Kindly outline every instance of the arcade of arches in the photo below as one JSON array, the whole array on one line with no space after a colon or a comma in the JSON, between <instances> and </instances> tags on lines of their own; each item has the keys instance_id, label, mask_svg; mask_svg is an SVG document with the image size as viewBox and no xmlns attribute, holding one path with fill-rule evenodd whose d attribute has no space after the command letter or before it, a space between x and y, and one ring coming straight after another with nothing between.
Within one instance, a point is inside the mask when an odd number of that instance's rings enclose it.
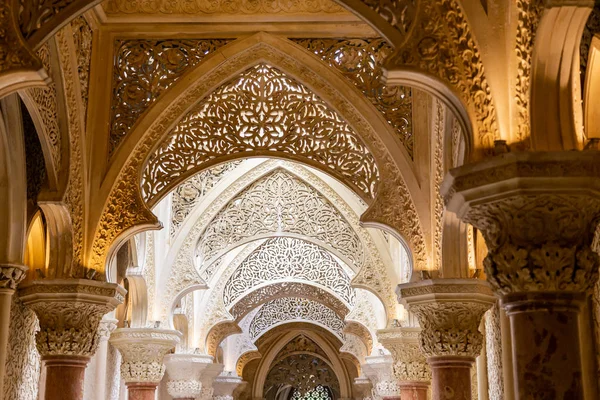
<instances>
[{"instance_id":1,"label":"arcade of arches","mask_svg":"<svg viewBox=\"0 0 600 400\"><path fill-rule=\"evenodd\" d=\"M583 0L0 0L0 398L11 400L350 400L595 400L600 398L600 285L598 279L600 235L600 60L600 3Z\"/></svg>"}]
</instances>

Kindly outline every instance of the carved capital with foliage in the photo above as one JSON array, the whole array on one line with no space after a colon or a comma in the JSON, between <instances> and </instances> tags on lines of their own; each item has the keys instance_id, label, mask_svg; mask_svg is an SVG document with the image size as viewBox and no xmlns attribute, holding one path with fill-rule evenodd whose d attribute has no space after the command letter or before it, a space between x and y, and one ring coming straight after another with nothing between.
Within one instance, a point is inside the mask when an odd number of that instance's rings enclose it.
<instances>
[{"instance_id":1,"label":"carved capital with foliage","mask_svg":"<svg viewBox=\"0 0 600 400\"><path fill-rule=\"evenodd\" d=\"M0 290L2 289L15 290L18 284L24 279L26 275L27 267L22 265L12 264L2 264L0 267Z\"/></svg>"},{"instance_id":2,"label":"carved capital with foliage","mask_svg":"<svg viewBox=\"0 0 600 400\"><path fill-rule=\"evenodd\" d=\"M483 345L483 337L479 331L479 326L484 313L494 304L496 300L488 284L484 281L473 279L435 279L413 283L398 285L399 300L405 304L417 317L422 329L419 337L421 349L427 357L446 356L459 356L476 358L480 353Z\"/></svg>"},{"instance_id":3,"label":"carved capital with foliage","mask_svg":"<svg viewBox=\"0 0 600 400\"><path fill-rule=\"evenodd\" d=\"M122 328L114 331L109 340L111 344L119 350L122 356L121 369L121 375L126 383L135 383L150 382L157 383L161 381L165 371L165 366L163 363L164 356L175 348L182 336L180 331L149 328Z\"/></svg>"},{"instance_id":4,"label":"carved capital with foliage","mask_svg":"<svg viewBox=\"0 0 600 400\"><path fill-rule=\"evenodd\" d=\"M61 280L32 281L20 288L19 295L24 304L33 310L39 319L40 329L36 335L36 346L42 356L68 355L89 357L93 356L101 339L99 328L101 318L124 300L125 290L117 284L87 280L78 280L74 279Z\"/></svg>"},{"instance_id":5,"label":"carved capital with foliage","mask_svg":"<svg viewBox=\"0 0 600 400\"><path fill-rule=\"evenodd\" d=\"M420 328L393 328L378 331L377 336L380 343L392 354L393 362L393 373L397 380L401 382L427 382L431 380L431 371L424 354L419 347L419 340Z\"/></svg>"},{"instance_id":6,"label":"carved capital with foliage","mask_svg":"<svg viewBox=\"0 0 600 400\"><path fill-rule=\"evenodd\" d=\"M207 355L193 354L169 354L164 357L164 362L169 379L167 386L168 393L175 399L182 398L197 398L202 392L201 374L205 368L212 364L213 357Z\"/></svg>"},{"instance_id":7,"label":"carved capital with foliage","mask_svg":"<svg viewBox=\"0 0 600 400\"><path fill-rule=\"evenodd\" d=\"M487 277L494 290L501 295L559 292L574 294L588 292L598 279L598 256L591 248L600 217L600 154L596 151L577 152L527 153L508 153L481 163L462 167L451 171L445 182L442 190L450 210L482 232L489 250L484 264Z\"/></svg>"}]
</instances>

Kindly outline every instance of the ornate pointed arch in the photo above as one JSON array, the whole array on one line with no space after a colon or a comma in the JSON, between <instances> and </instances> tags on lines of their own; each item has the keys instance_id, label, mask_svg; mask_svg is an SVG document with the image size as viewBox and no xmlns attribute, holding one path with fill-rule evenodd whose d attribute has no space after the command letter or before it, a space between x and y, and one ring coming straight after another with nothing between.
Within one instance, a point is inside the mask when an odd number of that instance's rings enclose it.
<instances>
[{"instance_id":1,"label":"ornate pointed arch","mask_svg":"<svg viewBox=\"0 0 600 400\"><path fill-rule=\"evenodd\" d=\"M358 100L357 89L353 87L337 72L325 65L314 55L288 41L265 34L258 34L252 37L234 42L213 53L186 75L185 82L176 84L170 89L147 111L142 119L124 141L114 156L114 161L100 190L107 199L104 211L92 218L98 218L99 222L90 254L90 263L97 269L103 269L105 259L113 243L125 234L156 226L156 220L142 199L139 184L145 161L189 109L212 92L217 87L248 68L263 63L267 63L297 80L319 96L334 110L360 135L360 139L369 150L382 176L396 188L395 197L386 198L379 195L375 202L391 202L392 218L386 218L386 224L390 230L405 238L415 256L415 265L421 268L427 268L426 243L429 239L422 234L421 223L415 204L423 204L417 182L406 154L394 140L389 124L376 112L374 106L365 99ZM335 171L316 162L311 164L335 176ZM210 162L216 164L233 156L216 158ZM425 219L429 211L425 207L420 211ZM346 180L348 187L356 186ZM186 173L178 178L186 178Z\"/></svg>"}]
</instances>

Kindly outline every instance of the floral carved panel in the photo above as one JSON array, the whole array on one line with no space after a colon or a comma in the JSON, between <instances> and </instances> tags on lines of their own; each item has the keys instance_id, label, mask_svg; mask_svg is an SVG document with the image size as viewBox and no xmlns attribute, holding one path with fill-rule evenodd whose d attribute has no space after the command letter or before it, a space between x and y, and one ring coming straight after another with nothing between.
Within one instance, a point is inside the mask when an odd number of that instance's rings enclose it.
<instances>
[{"instance_id":1,"label":"floral carved panel","mask_svg":"<svg viewBox=\"0 0 600 400\"><path fill-rule=\"evenodd\" d=\"M115 62L113 70L113 96L111 108L111 126L109 150L111 154L125 137L140 115L152 104L190 68L198 64L210 53L229 42L224 39L155 40L137 39L128 39L115 42Z\"/></svg>"},{"instance_id":2,"label":"floral carved panel","mask_svg":"<svg viewBox=\"0 0 600 400\"><path fill-rule=\"evenodd\" d=\"M255 286L272 281L295 279L312 282L328 288L337 295L347 304L354 304L354 291L350 285L350 279L339 263L326 251L314 244L294 238L278 237L267 241L251 254L244 261L232 274L225 285L223 293L223 300L226 306L231 304L245 293Z\"/></svg>"},{"instance_id":3,"label":"floral carved panel","mask_svg":"<svg viewBox=\"0 0 600 400\"><path fill-rule=\"evenodd\" d=\"M298 44L313 52L326 63L339 71L363 93L384 116L389 124L393 127L398 137L412 157L414 141L412 130L412 102L411 89L403 86L388 86L383 83L383 64L386 58L392 53L393 49L384 39L292 39Z\"/></svg>"},{"instance_id":4,"label":"floral carved panel","mask_svg":"<svg viewBox=\"0 0 600 400\"><path fill-rule=\"evenodd\" d=\"M289 233L302 235L314 238L332 247L353 263L356 269L360 269L365 263L365 250L358 236L349 223L330 202L310 185L282 169L278 169L252 184L227 204L206 228L198 243L196 251L202 262L207 262L232 245L257 235L272 233Z\"/></svg>"},{"instance_id":5,"label":"floral carved panel","mask_svg":"<svg viewBox=\"0 0 600 400\"><path fill-rule=\"evenodd\" d=\"M170 189L177 179L209 163L223 154L234 154L239 153L269 155L284 154L293 158L321 166L352 186L365 198L373 197L379 173L374 157L358 135L342 117L305 86L291 78L280 70L266 64L258 64L221 86L198 104L178 122L150 157L142 176L142 187L143 195L147 201Z\"/></svg>"},{"instance_id":6,"label":"floral carved panel","mask_svg":"<svg viewBox=\"0 0 600 400\"><path fill-rule=\"evenodd\" d=\"M296 297L287 297L274 300L265 304L256 314L249 327L249 334L253 340L257 338L274 326L287 321L297 321L299 320L317 323L328 328L340 338L344 338L343 330L345 325L344 321L331 309L318 302Z\"/></svg>"}]
</instances>

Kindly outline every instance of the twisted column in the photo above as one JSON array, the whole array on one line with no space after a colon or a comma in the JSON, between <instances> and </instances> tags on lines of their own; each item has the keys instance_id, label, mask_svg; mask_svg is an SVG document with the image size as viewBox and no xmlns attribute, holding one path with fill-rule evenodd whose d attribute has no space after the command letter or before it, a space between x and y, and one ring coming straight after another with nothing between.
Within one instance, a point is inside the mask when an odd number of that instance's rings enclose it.
<instances>
[{"instance_id":1,"label":"twisted column","mask_svg":"<svg viewBox=\"0 0 600 400\"><path fill-rule=\"evenodd\" d=\"M413 283L398 285L399 299L418 317L421 327L419 336L420 346L431 368L432 376L432 394L434 400L444 400L450 398L471 400L471 369L483 346L483 337L478 329L483 315L496 301L491 290L486 282L473 279L435 279Z\"/></svg>"},{"instance_id":2,"label":"twisted column","mask_svg":"<svg viewBox=\"0 0 600 400\"><path fill-rule=\"evenodd\" d=\"M12 302L12 298L17 286L25 277L27 267L20 265L8 264L0 265L0 394L4 393L3 384L4 378L8 339L9 338L10 316Z\"/></svg>"},{"instance_id":3,"label":"twisted column","mask_svg":"<svg viewBox=\"0 0 600 400\"><path fill-rule=\"evenodd\" d=\"M489 250L484 263L487 278L509 317L513 345L516 399L545 398L583 399L582 376L578 321L582 305L598 278L598 256L591 247L600 217L600 153L596 151L544 153L509 153L478 164L466 166L453 170L444 183L443 192L450 210L482 232Z\"/></svg>"},{"instance_id":4,"label":"twisted column","mask_svg":"<svg viewBox=\"0 0 600 400\"><path fill-rule=\"evenodd\" d=\"M407 328L396 328L380 330L377 333L378 341L391 353L393 360L393 372L399 387L400 393L401 400L427 400L431 377L431 372L424 355L419 347L418 337L420 332L420 328Z\"/></svg>"},{"instance_id":5,"label":"twisted column","mask_svg":"<svg viewBox=\"0 0 600 400\"><path fill-rule=\"evenodd\" d=\"M151 328L122 328L114 331L109 340L112 345L120 351L122 357L121 368L121 375L127 387L129 400L154 400L156 389L163 377L165 370L163 362L164 356L175 348L181 339L181 333L177 331Z\"/></svg>"},{"instance_id":6,"label":"twisted column","mask_svg":"<svg viewBox=\"0 0 600 400\"><path fill-rule=\"evenodd\" d=\"M212 363L213 357L206 355L184 354L169 354L165 356L164 362L168 376L167 386L167 390L172 399L193 400L202 394L202 371Z\"/></svg>"},{"instance_id":7,"label":"twisted column","mask_svg":"<svg viewBox=\"0 0 600 400\"><path fill-rule=\"evenodd\" d=\"M54 280L34 281L22 286L19 290L21 301L35 312L39 320L40 328L36 335L36 345L46 369L45 400L79 400L83 398L83 388L85 368L96 351L101 340L99 326L101 318L124 300L125 289L115 284L88 280L68 279L70 280L58 279Z\"/></svg>"}]
</instances>

